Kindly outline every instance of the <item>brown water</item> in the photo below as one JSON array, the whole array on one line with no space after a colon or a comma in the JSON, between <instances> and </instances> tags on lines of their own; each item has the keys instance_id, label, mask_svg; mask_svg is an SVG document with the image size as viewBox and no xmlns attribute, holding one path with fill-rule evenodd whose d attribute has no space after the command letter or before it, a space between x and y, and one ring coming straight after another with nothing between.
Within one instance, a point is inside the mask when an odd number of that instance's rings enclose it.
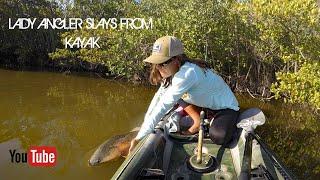
<instances>
[{"instance_id":1,"label":"brown water","mask_svg":"<svg viewBox=\"0 0 320 180\"><path fill-rule=\"evenodd\" d=\"M143 121L143 116L154 93L154 88L139 86L102 79L78 76L66 76L58 73L9 71L0 69L0 179L29 179L33 178L50 179L109 179L121 163L122 159L96 167L87 167L87 160L97 146L111 136L127 132L139 125ZM319 177L320 167L319 149L320 145L319 132L319 118L308 111L276 102L270 103L264 103L245 96L238 96L242 108L259 106L265 113L268 118L267 123L258 129L259 134L298 177L310 179ZM16 149L20 152L25 152L33 145L43 145L56 146L58 153L58 158L56 167L42 168L31 167L26 163L11 163L9 149Z\"/></svg>"}]
</instances>

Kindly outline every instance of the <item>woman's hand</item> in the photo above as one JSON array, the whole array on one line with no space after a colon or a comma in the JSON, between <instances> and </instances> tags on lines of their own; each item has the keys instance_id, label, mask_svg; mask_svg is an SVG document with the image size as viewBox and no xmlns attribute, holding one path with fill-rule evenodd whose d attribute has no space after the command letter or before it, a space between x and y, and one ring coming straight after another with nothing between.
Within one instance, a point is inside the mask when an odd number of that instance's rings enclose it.
<instances>
[{"instance_id":1,"label":"woman's hand","mask_svg":"<svg viewBox=\"0 0 320 180\"><path fill-rule=\"evenodd\" d=\"M139 140L135 139L133 139L130 144L129 153L130 155L131 153L134 149L137 144L138 144Z\"/></svg>"}]
</instances>

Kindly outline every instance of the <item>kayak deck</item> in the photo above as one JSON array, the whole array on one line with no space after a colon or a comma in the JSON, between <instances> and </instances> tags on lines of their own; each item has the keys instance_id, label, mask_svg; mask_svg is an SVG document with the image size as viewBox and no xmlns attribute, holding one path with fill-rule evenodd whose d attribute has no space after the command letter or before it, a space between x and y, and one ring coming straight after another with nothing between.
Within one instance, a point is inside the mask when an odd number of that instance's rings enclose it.
<instances>
[{"instance_id":1,"label":"kayak deck","mask_svg":"<svg viewBox=\"0 0 320 180\"><path fill-rule=\"evenodd\" d=\"M197 147L197 143L174 143L170 160L170 164L168 169L167 178L170 179L217 179L223 177L226 179L237 179L236 173L233 164L233 162L230 151L229 149L223 149L220 145L210 144L204 144L204 147L208 149L210 155L216 158L222 156L221 162L219 167L215 170L211 172L207 173L198 173L190 169L187 165L188 158L195 154L195 150Z\"/></svg>"},{"instance_id":2,"label":"kayak deck","mask_svg":"<svg viewBox=\"0 0 320 180\"><path fill-rule=\"evenodd\" d=\"M234 134L232 142L228 144L225 149L220 145L213 144L207 134L203 140L203 155L206 157L212 156L214 160L202 161L203 162L214 162L214 167L211 171L201 172L196 172L194 167L190 167L190 159L193 160L191 164L198 166L195 161L196 150L197 146L197 135L186 136L178 133L169 133L165 127L160 122L158 128L155 128L155 132L147 136L140 141L134 150L125 160L111 179L203 179L291 179L295 179L294 175L286 168L269 148L256 134L249 134L245 131L239 128ZM262 111L258 109L249 109L240 114L240 119L255 121L263 118L261 115ZM254 138L248 141L250 136Z\"/></svg>"},{"instance_id":3,"label":"kayak deck","mask_svg":"<svg viewBox=\"0 0 320 180\"><path fill-rule=\"evenodd\" d=\"M218 164L217 168L211 172L207 173L198 173L189 168L187 162L191 156L195 155L195 150L197 146L197 142L192 141L188 142L164 137L163 133L159 132L150 135L140 142L134 152L129 156L126 159L114 175L112 179L149 179L153 177L154 169L160 173L151 179L233 179L239 179L243 161L245 142L244 133L242 132L238 140L233 142L235 144L227 148L223 148L219 145L213 144L208 140L204 141L203 146L207 149L209 154L217 160ZM288 170L283 167L280 172L278 167L282 166L282 165L271 151L265 147L263 147L255 140L253 140L252 147L252 153L251 174L259 179L293 179ZM275 159L270 158L270 153ZM166 151L169 147L170 151Z\"/></svg>"}]
</instances>

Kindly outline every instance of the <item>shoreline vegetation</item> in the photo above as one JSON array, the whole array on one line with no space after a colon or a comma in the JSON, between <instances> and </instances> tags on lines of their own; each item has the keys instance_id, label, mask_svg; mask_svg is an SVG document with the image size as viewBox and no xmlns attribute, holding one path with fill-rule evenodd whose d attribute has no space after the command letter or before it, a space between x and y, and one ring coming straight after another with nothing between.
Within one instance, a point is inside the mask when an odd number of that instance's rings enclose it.
<instances>
[{"instance_id":1,"label":"shoreline vegetation","mask_svg":"<svg viewBox=\"0 0 320 180\"><path fill-rule=\"evenodd\" d=\"M141 61L149 55L154 40L163 35L174 35L181 39L185 45L187 57L206 60L218 74L222 76L235 92L246 93L255 98L266 100L282 98L285 102L310 105L317 112L320 108L320 8L316 0L272 1L265 0L245 1L218 0L206 1L179 0L174 2L167 0L156 2L149 0L136 1L114 0L92 3L83 0L69 1L55 1L51 2L43 0L30 1L20 0L0 0L1 28L0 63L3 68L20 69L36 68L68 74L75 72L91 72L102 78L111 78L138 83L147 84L149 67ZM14 19L21 17L52 18L92 18L96 19L105 18L135 17L153 19L153 29L134 29L120 30L109 28L67 30L39 29L8 29L8 18ZM66 49L63 43L64 38L88 37L91 36L100 36L100 48Z\"/></svg>"}]
</instances>

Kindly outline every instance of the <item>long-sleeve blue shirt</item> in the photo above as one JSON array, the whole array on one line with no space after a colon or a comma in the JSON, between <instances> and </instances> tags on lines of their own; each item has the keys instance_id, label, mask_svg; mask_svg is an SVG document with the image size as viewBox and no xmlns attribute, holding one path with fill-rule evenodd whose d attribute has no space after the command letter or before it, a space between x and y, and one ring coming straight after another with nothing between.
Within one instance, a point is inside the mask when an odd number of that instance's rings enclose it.
<instances>
[{"instance_id":1,"label":"long-sleeve blue shirt","mask_svg":"<svg viewBox=\"0 0 320 180\"><path fill-rule=\"evenodd\" d=\"M155 126L161 119L177 102L181 98L186 102L200 107L209 108L215 110L225 109L227 108L235 110L239 110L238 102L235 96L229 87L222 78L211 70L201 68L195 64L187 62L180 67L179 71L174 74L172 78L172 83L169 87L165 88L161 85L152 100L150 104L147 112L145 116L144 121L135 139L141 139L145 136L152 132Z\"/></svg>"}]
</instances>

